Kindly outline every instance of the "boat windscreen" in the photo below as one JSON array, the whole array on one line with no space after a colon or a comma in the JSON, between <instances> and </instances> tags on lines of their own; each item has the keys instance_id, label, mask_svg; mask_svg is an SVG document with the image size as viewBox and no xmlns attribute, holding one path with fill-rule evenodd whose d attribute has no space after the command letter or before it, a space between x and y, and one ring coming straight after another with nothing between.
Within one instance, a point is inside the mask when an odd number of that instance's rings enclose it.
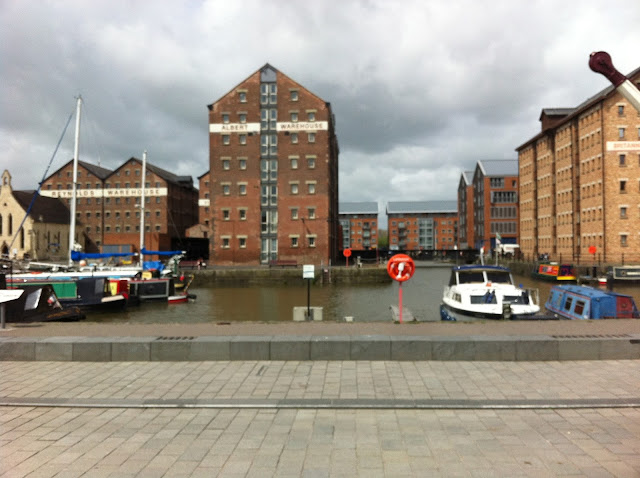
<instances>
[{"instance_id":1,"label":"boat windscreen","mask_svg":"<svg viewBox=\"0 0 640 478\"><path fill-rule=\"evenodd\" d=\"M466 271L464 272L460 272L458 278L459 276L459 284L472 283L483 283L485 282L483 273L480 271Z\"/></svg>"},{"instance_id":2,"label":"boat windscreen","mask_svg":"<svg viewBox=\"0 0 640 478\"><path fill-rule=\"evenodd\" d=\"M488 282L499 283L505 283L509 284L511 281L510 275L508 272L498 271L487 271L487 278Z\"/></svg>"}]
</instances>

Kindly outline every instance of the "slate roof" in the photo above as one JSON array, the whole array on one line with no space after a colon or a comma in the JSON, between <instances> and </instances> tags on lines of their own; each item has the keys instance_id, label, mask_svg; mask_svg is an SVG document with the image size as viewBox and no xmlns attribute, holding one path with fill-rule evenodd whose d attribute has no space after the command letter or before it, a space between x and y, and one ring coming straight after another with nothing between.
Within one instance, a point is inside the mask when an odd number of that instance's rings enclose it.
<instances>
[{"instance_id":1,"label":"slate roof","mask_svg":"<svg viewBox=\"0 0 640 478\"><path fill-rule=\"evenodd\" d=\"M422 201L408 202L404 201L392 202L387 202L386 212L387 214L416 213L420 214L427 213L458 213L457 200L444 200L442 201Z\"/></svg>"},{"instance_id":2,"label":"slate roof","mask_svg":"<svg viewBox=\"0 0 640 478\"><path fill-rule=\"evenodd\" d=\"M378 202L339 202L339 214L378 214Z\"/></svg>"},{"instance_id":3,"label":"slate roof","mask_svg":"<svg viewBox=\"0 0 640 478\"><path fill-rule=\"evenodd\" d=\"M574 112L576 108L543 108L542 112L541 113L540 118L542 118L542 115L545 114L548 116L566 116Z\"/></svg>"},{"instance_id":4,"label":"slate roof","mask_svg":"<svg viewBox=\"0 0 640 478\"><path fill-rule=\"evenodd\" d=\"M51 198L38 195L30 212L30 217L34 220L39 222L41 217L43 223L58 224L70 224L70 211L66 204L58 198ZM12 191L13 196L22 208L26 212L36 191L31 191Z\"/></svg>"},{"instance_id":5,"label":"slate roof","mask_svg":"<svg viewBox=\"0 0 640 478\"><path fill-rule=\"evenodd\" d=\"M113 171L96 165L79 160L77 164L81 165L101 180L105 180L107 177L113 173Z\"/></svg>"},{"instance_id":6,"label":"slate roof","mask_svg":"<svg viewBox=\"0 0 640 478\"><path fill-rule=\"evenodd\" d=\"M519 172L518 159L512 160L482 160L477 163L485 177L508 176L518 176Z\"/></svg>"},{"instance_id":7,"label":"slate roof","mask_svg":"<svg viewBox=\"0 0 640 478\"><path fill-rule=\"evenodd\" d=\"M190 176L179 176L172 173L168 171L153 165L147 161L146 166L147 171L150 171L156 174L166 181L175 184L189 187L193 187L193 178ZM134 161L139 162L142 166L142 160L132 157L126 162L117 169L119 169L125 165L130 161Z\"/></svg>"}]
</instances>

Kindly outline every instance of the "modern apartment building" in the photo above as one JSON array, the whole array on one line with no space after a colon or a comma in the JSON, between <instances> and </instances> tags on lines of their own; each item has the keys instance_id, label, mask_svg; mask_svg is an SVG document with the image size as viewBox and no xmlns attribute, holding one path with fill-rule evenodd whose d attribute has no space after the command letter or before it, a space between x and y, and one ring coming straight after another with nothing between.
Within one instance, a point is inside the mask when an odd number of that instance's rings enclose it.
<instances>
[{"instance_id":1,"label":"modern apartment building","mask_svg":"<svg viewBox=\"0 0 640 478\"><path fill-rule=\"evenodd\" d=\"M411 251L430 250L454 250L457 246L458 220L457 201L418 201L414 202L387 202L389 250Z\"/></svg>"},{"instance_id":2,"label":"modern apartment building","mask_svg":"<svg viewBox=\"0 0 640 478\"><path fill-rule=\"evenodd\" d=\"M541 131L516 149L519 159L520 179L520 247L525 256L533 257L547 253L554 259L579 263L596 260L614 263L640 261L640 113L611 86L604 89L574 108L544 108L540 116ZM627 75L636 85L640 85L640 67Z\"/></svg>"},{"instance_id":3,"label":"modern apartment building","mask_svg":"<svg viewBox=\"0 0 640 478\"><path fill-rule=\"evenodd\" d=\"M475 244L474 229L474 212L473 171L464 171L461 176L458 188L458 242L457 240L458 249L464 249L473 248Z\"/></svg>"},{"instance_id":4,"label":"modern apartment building","mask_svg":"<svg viewBox=\"0 0 640 478\"><path fill-rule=\"evenodd\" d=\"M342 242L342 249L362 250L377 249L378 233L378 202L339 202L339 212Z\"/></svg>"},{"instance_id":5,"label":"modern apartment building","mask_svg":"<svg viewBox=\"0 0 640 478\"><path fill-rule=\"evenodd\" d=\"M84 237L77 237L76 242L80 244L86 252L134 252L140 250L140 226L144 224L144 244L147 250L169 250L179 247L185 236L185 230L198 222L198 192L193 186L193 179L189 176L178 176L147 162L146 167L144 191L144 222L141 221L142 175L142 160L132 157L115 170L110 170L79 160L76 188L76 221L83 226ZM73 161L70 161L44 180L40 194L49 197L60 198L70 204L72 196Z\"/></svg>"},{"instance_id":6,"label":"modern apartment building","mask_svg":"<svg viewBox=\"0 0 640 478\"><path fill-rule=\"evenodd\" d=\"M338 214L338 145L335 129L335 121L330 104L271 66L266 64L209 106L210 172L210 223L212 230L210 259L217 264L257 264L283 260L314 264L326 263L336 258L340 248Z\"/></svg>"},{"instance_id":7,"label":"modern apartment building","mask_svg":"<svg viewBox=\"0 0 640 478\"><path fill-rule=\"evenodd\" d=\"M495 249L497 238L503 244L516 244L519 236L518 205L518 160L478 160L473 176L474 216L474 236L475 248L487 251Z\"/></svg>"}]
</instances>

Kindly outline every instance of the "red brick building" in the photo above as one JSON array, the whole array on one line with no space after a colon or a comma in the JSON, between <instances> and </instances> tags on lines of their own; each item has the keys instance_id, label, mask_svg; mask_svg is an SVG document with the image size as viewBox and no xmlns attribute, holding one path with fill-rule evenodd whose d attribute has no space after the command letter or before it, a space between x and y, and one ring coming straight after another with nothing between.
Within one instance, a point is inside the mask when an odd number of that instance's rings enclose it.
<instances>
[{"instance_id":1,"label":"red brick building","mask_svg":"<svg viewBox=\"0 0 640 478\"><path fill-rule=\"evenodd\" d=\"M421 201L417 202L391 202L387 203L389 250L409 251L430 250L454 250L457 246L458 214L456 201Z\"/></svg>"},{"instance_id":2,"label":"red brick building","mask_svg":"<svg viewBox=\"0 0 640 478\"><path fill-rule=\"evenodd\" d=\"M474 214L475 210L474 206L473 171L464 171L461 176L458 188L458 249L464 249L473 248L475 244L474 229Z\"/></svg>"},{"instance_id":3,"label":"red brick building","mask_svg":"<svg viewBox=\"0 0 640 478\"><path fill-rule=\"evenodd\" d=\"M374 202L340 202L339 209L342 243L342 249L363 250L376 249L378 238L378 203Z\"/></svg>"},{"instance_id":4,"label":"red brick building","mask_svg":"<svg viewBox=\"0 0 640 478\"><path fill-rule=\"evenodd\" d=\"M335 121L329 104L271 66L266 64L214 103L209 105L210 149L210 222L212 233L210 260L217 264L256 264L279 260L295 261L299 263L320 263L335 259L339 250L338 211L338 144L335 132Z\"/></svg>"},{"instance_id":5,"label":"red brick building","mask_svg":"<svg viewBox=\"0 0 640 478\"><path fill-rule=\"evenodd\" d=\"M485 252L496 248L496 240L499 236L502 244L517 244L519 233L518 208L518 160L483 160L477 162L473 177L474 211L474 233L475 249L485 248Z\"/></svg>"},{"instance_id":6,"label":"red brick building","mask_svg":"<svg viewBox=\"0 0 640 478\"><path fill-rule=\"evenodd\" d=\"M81 161L78 162L76 213L78 223L82 225L86 237L77 239L85 251L118 252L138 251L140 247L140 203L142 195L142 161L133 157L113 171ZM193 179L188 176L179 176L147 163L145 181L145 202L144 235L145 245L148 250L170 250L178 246L185 235L185 230L198 222L198 192L193 186ZM41 195L65 199L70 204L72 193L73 160L72 160L43 181Z\"/></svg>"},{"instance_id":7,"label":"red brick building","mask_svg":"<svg viewBox=\"0 0 640 478\"><path fill-rule=\"evenodd\" d=\"M526 256L533 257L546 253L553 259L581 263L597 260L609 263L640 262L640 142L640 113L610 85L574 108L544 108L540 116L541 131L516 149L519 155L521 183L521 250ZM640 89L640 67L627 75Z\"/></svg>"}]
</instances>

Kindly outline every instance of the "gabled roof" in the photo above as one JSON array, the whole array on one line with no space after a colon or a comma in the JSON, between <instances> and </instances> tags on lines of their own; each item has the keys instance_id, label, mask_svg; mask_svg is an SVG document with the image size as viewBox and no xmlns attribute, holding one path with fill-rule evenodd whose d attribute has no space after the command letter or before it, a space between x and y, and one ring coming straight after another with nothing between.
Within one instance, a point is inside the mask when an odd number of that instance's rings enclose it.
<instances>
[{"instance_id":1,"label":"gabled roof","mask_svg":"<svg viewBox=\"0 0 640 478\"><path fill-rule=\"evenodd\" d=\"M407 202L403 201L393 202L387 202L386 214L414 213L418 214L431 213L457 213L457 200L444 201L423 201Z\"/></svg>"},{"instance_id":2,"label":"gabled roof","mask_svg":"<svg viewBox=\"0 0 640 478\"><path fill-rule=\"evenodd\" d=\"M378 202L339 202L339 214L378 214Z\"/></svg>"},{"instance_id":3,"label":"gabled roof","mask_svg":"<svg viewBox=\"0 0 640 478\"><path fill-rule=\"evenodd\" d=\"M485 177L508 176L518 176L519 174L518 159L513 160L484 160L478 161L477 166L482 172Z\"/></svg>"},{"instance_id":4,"label":"gabled roof","mask_svg":"<svg viewBox=\"0 0 640 478\"><path fill-rule=\"evenodd\" d=\"M109 169L98 166L78 159L78 165L83 167L89 171L101 180L105 180L107 177L113 173L113 171ZM73 163L73 158L66 163L51 174L44 180L46 181L53 177L63 169L69 165Z\"/></svg>"},{"instance_id":5,"label":"gabled roof","mask_svg":"<svg viewBox=\"0 0 640 478\"><path fill-rule=\"evenodd\" d=\"M97 177L102 180L106 179L113 171L96 165L79 160L77 163L85 168Z\"/></svg>"},{"instance_id":6,"label":"gabled roof","mask_svg":"<svg viewBox=\"0 0 640 478\"><path fill-rule=\"evenodd\" d=\"M267 77L266 81L275 81L275 75L278 74L290 81L294 84L302 88L311 95L330 107L330 103L321 98L296 81L286 75L279 70L268 63L266 63L261 67L252 73L226 93L221 96L211 104L207 105L208 110L212 110L214 104L215 104L233 92L241 85L257 73L265 73ZM273 75L274 79L271 79L271 75Z\"/></svg>"},{"instance_id":7,"label":"gabled roof","mask_svg":"<svg viewBox=\"0 0 640 478\"><path fill-rule=\"evenodd\" d=\"M550 117L567 116L575 111L576 108L544 108L541 112L540 119L545 115Z\"/></svg>"},{"instance_id":8,"label":"gabled roof","mask_svg":"<svg viewBox=\"0 0 640 478\"><path fill-rule=\"evenodd\" d=\"M172 173L156 166L146 161L146 169L156 174L163 179L168 182L182 186L193 187L193 180L191 176L179 176ZM116 171L124 166L131 161L140 163L140 166L142 166L142 160L135 157L131 157L131 158L121 165Z\"/></svg>"},{"instance_id":9,"label":"gabled roof","mask_svg":"<svg viewBox=\"0 0 640 478\"><path fill-rule=\"evenodd\" d=\"M66 204L58 198L51 198L38 195L30 212L30 216L34 221L53 224L70 224L70 212ZM13 196L22 208L26 212L36 191L13 191Z\"/></svg>"},{"instance_id":10,"label":"gabled roof","mask_svg":"<svg viewBox=\"0 0 640 478\"><path fill-rule=\"evenodd\" d=\"M473 179L474 171L464 171L462 174L462 178L461 178L464 182L466 186L471 186L473 183Z\"/></svg>"}]
</instances>

